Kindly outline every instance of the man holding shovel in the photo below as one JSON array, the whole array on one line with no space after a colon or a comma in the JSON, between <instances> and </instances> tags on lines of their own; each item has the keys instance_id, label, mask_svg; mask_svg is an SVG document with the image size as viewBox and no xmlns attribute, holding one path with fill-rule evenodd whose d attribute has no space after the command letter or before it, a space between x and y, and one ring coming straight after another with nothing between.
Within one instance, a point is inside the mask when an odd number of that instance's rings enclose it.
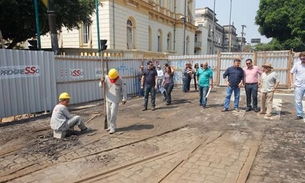
<instances>
[{"instance_id":1,"label":"man holding shovel","mask_svg":"<svg viewBox=\"0 0 305 183\"><path fill-rule=\"evenodd\" d=\"M102 78L101 82L105 84L106 90L106 110L108 126L107 132L108 130L110 135L111 134L115 133L116 129L116 124L118 109L119 103L122 102L123 106L125 104L127 100L127 96L126 85L123 80L119 75L117 70L115 69L111 69L105 77L104 79ZM121 95L123 95L123 99L121 100Z\"/></svg>"}]
</instances>

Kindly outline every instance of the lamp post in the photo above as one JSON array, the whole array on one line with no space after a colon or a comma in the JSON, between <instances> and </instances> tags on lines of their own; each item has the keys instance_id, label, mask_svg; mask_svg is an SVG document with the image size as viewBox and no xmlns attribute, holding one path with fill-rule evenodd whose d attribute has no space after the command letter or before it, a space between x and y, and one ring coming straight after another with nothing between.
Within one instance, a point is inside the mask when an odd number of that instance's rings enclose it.
<instances>
[{"instance_id":1,"label":"lamp post","mask_svg":"<svg viewBox=\"0 0 305 183\"><path fill-rule=\"evenodd\" d=\"M56 17L54 7L54 0L48 0L48 15L49 27L51 36L51 40L52 50L53 50L55 55L57 55L59 51L57 35L56 24Z\"/></svg>"},{"instance_id":2,"label":"lamp post","mask_svg":"<svg viewBox=\"0 0 305 183\"><path fill-rule=\"evenodd\" d=\"M180 18L183 22L183 55L185 55L186 49L186 39L185 41L186 34L185 36L186 32L185 30L186 28L185 29L186 20L185 16L181 16L181 18Z\"/></svg>"},{"instance_id":3,"label":"lamp post","mask_svg":"<svg viewBox=\"0 0 305 183\"><path fill-rule=\"evenodd\" d=\"M232 27L231 23L231 19L232 7L232 0L230 0L230 8L229 23L229 52L231 52L232 42L232 30L231 25Z\"/></svg>"},{"instance_id":4,"label":"lamp post","mask_svg":"<svg viewBox=\"0 0 305 183\"><path fill-rule=\"evenodd\" d=\"M40 51L41 47L40 32L40 24L39 19L38 4L37 0L34 0L35 12L36 29L37 36L38 48Z\"/></svg>"},{"instance_id":5,"label":"lamp post","mask_svg":"<svg viewBox=\"0 0 305 183\"><path fill-rule=\"evenodd\" d=\"M100 36L99 21L99 10L98 5L99 7L98 0L95 0L96 15L97 29L97 37L98 51L99 56L101 56L101 50L100 46L101 48L100 41Z\"/></svg>"},{"instance_id":6,"label":"lamp post","mask_svg":"<svg viewBox=\"0 0 305 183\"><path fill-rule=\"evenodd\" d=\"M183 22L183 55L187 54L186 53L186 39L185 41L186 37L186 10L187 0L184 0L184 16L181 16L180 18Z\"/></svg>"}]
</instances>

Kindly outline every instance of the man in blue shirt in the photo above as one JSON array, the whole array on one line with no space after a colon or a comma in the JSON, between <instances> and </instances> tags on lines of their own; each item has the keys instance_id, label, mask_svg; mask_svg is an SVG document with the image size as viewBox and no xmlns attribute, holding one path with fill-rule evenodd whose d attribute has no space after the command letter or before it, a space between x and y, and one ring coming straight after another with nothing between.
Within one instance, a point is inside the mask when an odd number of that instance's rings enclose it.
<instances>
[{"instance_id":1,"label":"man in blue shirt","mask_svg":"<svg viewBox=\"0 0 305 183\"><path fill-rule=\"evenodd\" d=\"M234 108L238 113L239 109L239 104L240 92L240 88L242 85L244 78L244 72L242 68L240 66L241 60L239 59L235 59L233 64L234 65L226 69L225 74L224 72L223 77L226 81L228 88L227 87L227 92L224 104L224 108L222 110L223 112L228 111L231 96L234 91Z\"/></svg>"},{"instance_id":2,"label":"man in blue shirt","mask_svg":"<svg viewBox=\"0 0 305 183\"><path fill-rule=\"evenodd\" d=\"M141 110L143 111L147 110L147 106L148 102L149 93L151 93L151 102L153 112L155 109L155 96L157 87L157 83L158 77L157 72L154 66L153 65L152 61L148 61L147 64L147 68L144 70L141 81L141 86L142 90L144 87L144 108Z\"/></svg>"},{"instance_id":3,"label":"man in blue shirt","mask_svg":"<svg viewBox=\"0 0 305 183\"><path fill-rule=\"evenodd\" d=\"M203 68L199 68L196 73L198 83L199 87L200 98L199 103L200 101L200 107L201 105L204 109L206 106L207 100L206 96L208 92L210 86L212 89L213 85L213 74L210 68L208 68L208 63L206 62L203 63Z\"/></svg>"}]
</instances>

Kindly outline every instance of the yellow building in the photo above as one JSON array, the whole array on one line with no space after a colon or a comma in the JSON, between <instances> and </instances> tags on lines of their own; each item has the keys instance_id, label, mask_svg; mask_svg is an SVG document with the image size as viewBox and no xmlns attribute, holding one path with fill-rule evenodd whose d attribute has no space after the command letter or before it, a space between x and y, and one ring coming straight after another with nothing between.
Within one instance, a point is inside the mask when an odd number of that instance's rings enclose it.
<instances>
[{"instance_id":1,"label":"yellow building","mask_svg":"<svg viewBox=\"0 0 305 183\"><path fill-rule=\"evenodd\" d=\"M195 0L100 0L99 11L99 17L100 39L107 39L107 51L113 52L135 53L133 52L152 53L185 54L194 54L194 34L196 29L194 16L195 12ZM74 50L74 54L78 54L75 50L89 51L97 50L98 45L96 15L92 14L92 19L93 23L91 25L81 24L80 29L70 30L66 30L63 26L62 31L58 36L59 48L70 50ZM42 36L42 48L50 48L51 44L50 35Z\"/></svg>"}]
</instances>

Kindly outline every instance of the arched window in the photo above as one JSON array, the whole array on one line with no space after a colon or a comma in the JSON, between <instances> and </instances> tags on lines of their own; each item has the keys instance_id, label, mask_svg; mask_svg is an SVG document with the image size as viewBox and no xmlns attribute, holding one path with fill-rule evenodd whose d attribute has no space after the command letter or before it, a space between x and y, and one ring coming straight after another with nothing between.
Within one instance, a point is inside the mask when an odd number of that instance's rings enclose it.
<instances>
[{"instance_id":1,"label":"arched window","mask_svg":"<svg viewBox=\"0 0 305 183\"><path fill-rule=\"evenodd\" d=\"M186 54L189 55L190 53L189 54L190 43L190 39L188 35L186 38Z\"/></svg>"},{"instance_id":2,"label":"arched window","mask_svg":"<svg viewBox=\"0 0 305 183\"><path fill-rule=\"evenodd\" d=\"M158 30L157 39L157 44L158 48L157 49L158 52L162 52L162 31L160 30Z\"/></svg>"},{"instance_id":3,"label":"arched window","mask_svg":"<svg viewBox=\"0 0 305 183\"><path fill-rule=\"evenodd\" d=\"M133 23L129 18L127 21L127 49L134 49L134 43L133 45L134 41L133 35L134 31L134 27Z\"/></svg>"},{"instance_id":4,"label":"arched window","mask_svg":"<svg viewBox=\"0 0 305 183\"><path fill-rule=\"evenodd\" d=\"M172 49L172 34L169 32L167 35L167 51L171 51Z\"/></svg>"},{"instance_id":5,"label":"arched window","mask_svg":"<svg viewBox=\"0 0 305 183\"><path fill-rule=\"evenodd\" d=\"M150 51L152 51L152 33L151 28L152 27L148 26L148 37L149 35L148 49Z\"/></svg>"}]
</instances>

